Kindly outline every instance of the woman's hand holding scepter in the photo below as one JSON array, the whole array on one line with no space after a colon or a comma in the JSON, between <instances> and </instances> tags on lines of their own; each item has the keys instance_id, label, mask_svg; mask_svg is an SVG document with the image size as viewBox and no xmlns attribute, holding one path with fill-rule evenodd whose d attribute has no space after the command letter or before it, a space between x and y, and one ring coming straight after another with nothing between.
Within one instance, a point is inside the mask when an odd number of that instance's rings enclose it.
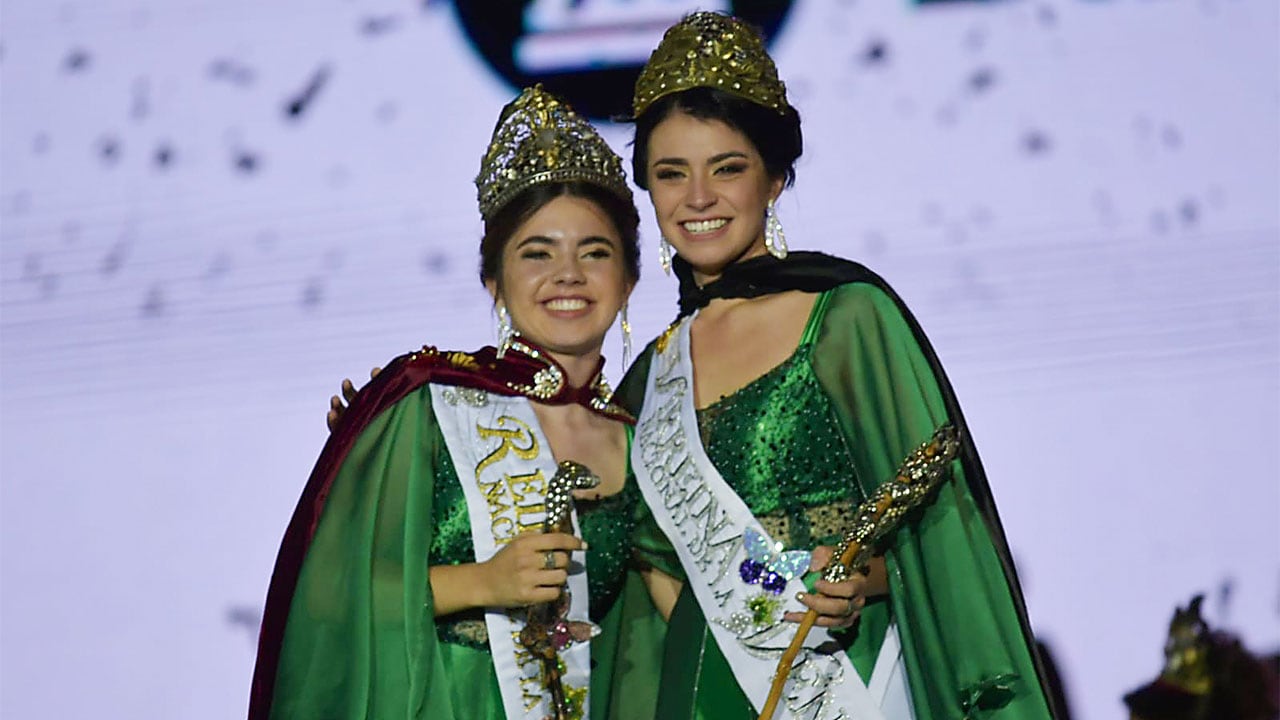
<instances>
[{"instance_id":1,"label":"woman's hand holding scepter","mask_svg":"<svg viewBox=\"0 0 1280 720\"><path fill-rule=\"evenodd\" d=\"M945 425L936 431L931 439L916 449L901 465L895 479L880 486L874 495L858 507L853 526L846 534L823 573L823 579L833 583L847 580L852 569L864 566L872 558L879 542L896 531L909 511L926 504L932 491L939 485L960 447L959 434L953 426ZM791 643L780 659L760 720L771 720L796 657L819 614L812 608L804 616Z\"/></svg>"},{"instance_id":2,"label":"woman's hand holding scepter","mask_svg":"<svg viewBox=\"0 0 1280 720\"><path fill-rule=\"evenodd\" d=\"M570 605L570 597L567 589L562 589L558 598L552 601L532 606L528 609L526 623L519 637L521 644L543 662L543 681L551 696L552 715L547 720L566 720L571 714L570 703L563 686L559 650L575 642L584 642L598 634L599 629L591 623L568 620L567 615ZM563 461L549 482L545 500L546 513L543 528L543 533L571 533L573 528L570 520L573 503L573 491L596 487L601 480L585 466L572 461Z\"/></svg>"}]
</instances>

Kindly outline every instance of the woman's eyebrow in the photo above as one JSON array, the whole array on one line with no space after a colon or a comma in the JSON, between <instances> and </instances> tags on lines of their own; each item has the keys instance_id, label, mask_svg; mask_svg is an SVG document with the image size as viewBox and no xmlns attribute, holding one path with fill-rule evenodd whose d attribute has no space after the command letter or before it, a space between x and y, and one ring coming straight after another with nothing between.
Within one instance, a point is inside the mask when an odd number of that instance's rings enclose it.
<instances>
[{"instance_id":1,"label":"woman's eyebrow","mask_svg":"<svg viewBox=\"0 0 1280 720\"><path fill-rule=\"evenodd\" d=\"M603 236L589 236L580 240L578 244L579 248L586 246L599 244L604 245L612 249L616 246L613 240Z\"/></svg>"},{"instance_id":2,"label":"woman's eyebrow","mask_svg":"<svg viewBox=\"0 0 1280 720\"><path fill-rule=\"evenodd\" d=\"M740 151L734 150L717 154L711 157L707 160L707 164L714 164L728 159L735 158L748 159L748 155ZM684 158L670 157L657 159L652 163L654 166L663 165L688 166L690 162Z\"/></svg>"},{"instance_id":3,"label":"woman's eyebrow","mask_svg":"<svg viewBox=\"0 0 1280 720\"><path fill-rule=\"evenodd\" d=\"M555 243L553 239L540 235L533 235L519 241L516 247L518 249L530 244L547 245L554 245Z\"/></svg>"}]
</instances>

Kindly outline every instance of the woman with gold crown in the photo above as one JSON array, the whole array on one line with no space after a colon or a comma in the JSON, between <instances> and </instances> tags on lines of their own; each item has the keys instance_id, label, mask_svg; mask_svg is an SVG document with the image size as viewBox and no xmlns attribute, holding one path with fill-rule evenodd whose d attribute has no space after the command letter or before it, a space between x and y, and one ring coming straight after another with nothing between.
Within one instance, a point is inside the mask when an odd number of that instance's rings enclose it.
<instances>
[{"instance_id":1,"label":"woman with gold crown","mask_svg":"<svg viewBox=\"0 0 1280 720\"><path fill-rule=\"evenodd\" d=\"M250 702L250 718L524 719L652 716L642 697L656 678L615 690L620 664L642 673L641 649L661 636L642 633L635 642L621 643L627 595L644 587L625 573L640 500L626 457L634 418L614 403L602 375L602 342L638 278L638 218L619 158L585 121L555 97L533 87L504 109L476 180L484 226L480 274L500 318L501 342L470 354L428 348L396 358L353 400L324 447L286 532L268 593ZM577 486L578 514L567 494Z\"/></svg>"},{"instance_id":2,"label":"woman with gold crown","mask_svg":"<svg viewBox=\"0 0 1280 720\"><path fill-rule=\"evenodd\" d=\"M983 470L946 377L920 326L886 282L860 264L817 253L789 252L774 202L791 181L803 145L799 118L757 31L734 17L701 11L670 28L639 76L634 95L634 178L649 194L661 234L660 260L681 280L678 320L642 353L619 391L620 402L639 416L631 461L656 525L672 542L674 553L647 553L647 562L686 579L670 619L658 714L662 718L745 718L762 711L781 654L804 610L819 612L818 627L787 675L777 717L938 720L956 718L1050 718L1017 579ZM825 564L859 504L893 476L901 460L945 423L958 428L964 443L937 498L889 539L877 558L843 582L805 582Z\"/></svg>"}]
</instances>

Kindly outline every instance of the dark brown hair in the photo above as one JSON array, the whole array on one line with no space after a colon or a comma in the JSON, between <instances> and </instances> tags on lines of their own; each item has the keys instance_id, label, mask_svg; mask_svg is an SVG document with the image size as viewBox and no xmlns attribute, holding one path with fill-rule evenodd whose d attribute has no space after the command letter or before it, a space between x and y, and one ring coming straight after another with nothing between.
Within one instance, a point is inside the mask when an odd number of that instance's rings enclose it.
<instances>
[{"instance_id":1,"label":"dark brown hair","mask_svg":"<svg viewBox=\"0 0 1280 720\"><path fill-rule=\"evenodd\" d=\"M638 239L639 217L634 204L597 185L581 181L564 181L536 185L515 196L485 222L485 233L481 241L480 276L482 281L494 280L500 284L501 279L503 251L517 229L543 207L556 198L564 196L577 197L591 202L605 212L620 237L625 271L632 283L638 281L640 274Z\"/></svg>"},{"instance_id":2,"label":"dark brown hair","mask_svg":"<svg viewBox=\"0 0 1280 720\"><path fill-rule=\"evenodd\" d=\"M795 163L804 150L799 113L789 105L780 113L750 101L713 88L698 87L659 98L636 121L632 160L633 178L638 186L648 191L648 147L651 134L655 127L674 112L681 111L700 120L718 120L744 134L761 156L770 179L782 178L786 187L793 185L795 178Z\"/></svg>"}]
</instances>

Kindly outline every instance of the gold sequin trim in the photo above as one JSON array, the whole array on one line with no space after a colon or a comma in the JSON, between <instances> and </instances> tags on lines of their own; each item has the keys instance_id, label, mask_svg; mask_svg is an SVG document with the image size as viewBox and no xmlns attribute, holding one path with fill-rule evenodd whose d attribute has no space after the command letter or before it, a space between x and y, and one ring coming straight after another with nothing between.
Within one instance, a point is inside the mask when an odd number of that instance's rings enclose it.
<instances>
[{"instance_id":1,"label":"gold sequin trim","mask_svg":"<svg viewBox=\"0 0 1280 720\"><path fill-rule=\"evenodd\" d=\"M658 354L665 353L668 346L671 340L674 336L680 324L677 322L671 324L657 339L655 343L655 348Z\"/></svg>"},{"instance_id":2,"label":"gold sequin trim","mask_svg":"<svg viewBox=\"0 0 1280 720\"><path fill-rule=\"evenodd\" d=\"M804 512L810 528L810 535L816 542L825 539L837 539L844 535L853 520L854 510L849 502L836 502L806 508ZM790 518L781 511L756 517L770 537L781 539L790 537Z\"/></svg>"},{"instance_id":3,"label":"gold sequin trim","mask_svg":"<svg viewBox=\"0 0 1280 720\"><path fill-rule=\"evenodd\" d=\"M438 355L439 351L434 346L423 345L420 349L409 354L409 361L411 362L416 361L423 357L428 357Z\"/></svg>"},{"instance_id":4,"label":"gold sequin trim","mask_svg":"<svg viewBox=\"0 0 1280 720\"><path fill-rule=\"evenodd\" d=\"M474 370L479 368L478 362L472 354L461 352L450 352L447 357L450 364L454 367L463 369Z\"/></svg>"}]
</instances>

